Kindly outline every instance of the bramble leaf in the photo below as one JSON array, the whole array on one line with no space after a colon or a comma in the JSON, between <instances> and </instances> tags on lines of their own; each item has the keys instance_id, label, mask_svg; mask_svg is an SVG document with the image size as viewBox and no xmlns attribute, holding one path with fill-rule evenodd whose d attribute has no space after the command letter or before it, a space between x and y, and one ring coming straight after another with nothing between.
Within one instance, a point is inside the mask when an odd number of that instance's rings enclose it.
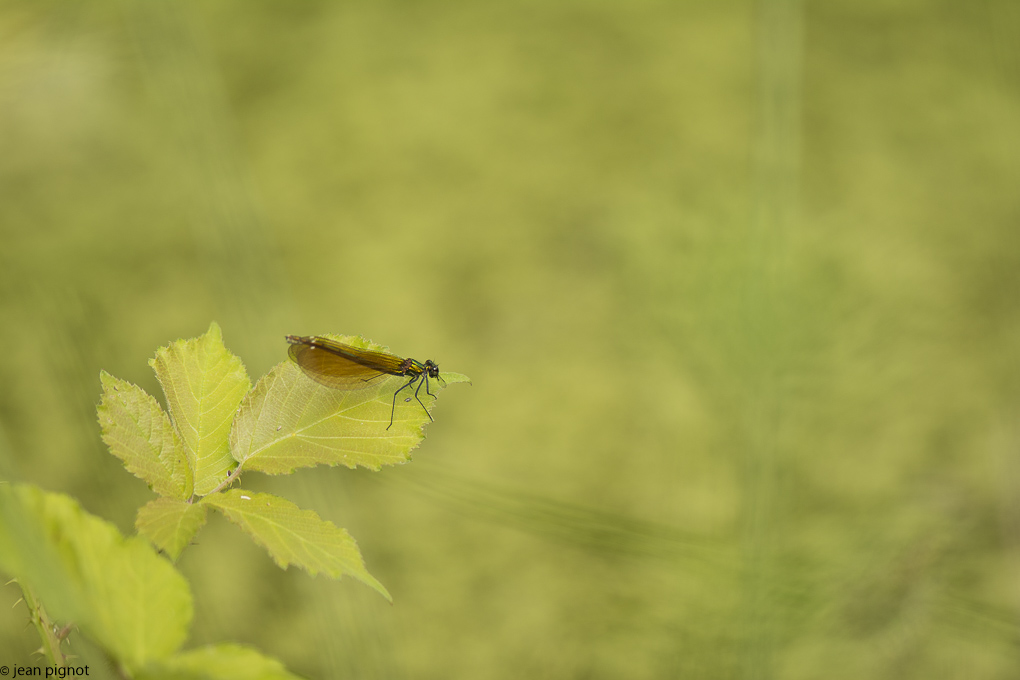
<instances>
[{"instance_id":1,"label":"bramble leaf","mask_svg":"<svg viewBox=\"0 0 1020 680\"><path fill-rule=\"evenodd\" d=\"M288 672L281 662L263 655L256 651L236 644L220 644L183 652L151 664L136 675L137 680L302 680L298 677Z\"/></svg>"},{"instance_id":2,"label":"bramble leaf","mask_svg":"<svg viewBox=\"0 0 1020 680\"><path fill-rule=\"evenodd\" d=\"M191 541L199 529L205 524L207 512L205 506L171 498L156 498L139 509L136 518L135 525L139 532L151 541L156 547L165 552L175 562L182 551Z\"/></svg>"},{"instance_id":3,"label":"bramble leaf","mask_svg":"<svg viewBox=\"0 0 1020 680\"><path fill-rule=\"evenodd\" d=\"M287 474L298 468L322 464L366 467L377 471L382 465L402 464L410 459L410 453L423 440L423 428L430 420L410 389L405 391L411 402L398 397L392 427L388 430L394 393L410 379L402 376L389 376L374 380L363 389L352 390L334 389L320 384L307 377L291 360L275 366L245 397L231 431L231 455L247 469L272 474ZM382 347L356 336L326 336L354 346L387 351ZM468 381L467 377L457 373L442 373L445 384ZM431 411L437 399L427 396L423 387L419 394L424 405ZM429 390L436 396L445 386L444 382L432 379L429 383Z\"/></svg>"},{"instance_id":4,"label":"bramble leaf","mask_svg":"<svg viewBox=\"0 0 1020 680\"><path fill-rule=\"evenodd\" d=\"M269 494L235 489L206 496L200 503L214 506L268 551L273 559L282 569L293 563L314 575L320 572L337 579L346 573L368 585L392 602L389 592L366 569L356 542L347 532L309 510L303 510L288 500Z\"/></svg>"},{"instance_id":5,"label":"bramble leaf","mask_svg":"<svg viewBox=\"0 0 1020 680\"><path fill-rule=\"evenodd\" d=\"M33 486L1 484L0 489L0 569L28 584L44 603L53 618L72 622L127 669L137 669L147 662L174 653L184 641L193 612L191 595L186 580L140 537L124 538L113 525L89 514L72 499L61 494L45 493Z\"/></svg>"},{"instance_id":6,"label":"bramble leaf","mask_svg":"<svg viewBox=\"0 0 1020 680\"><path fill-rule=\"evenodd\" d=\"M180 340L158 350L154 359L149 361L163 389L174 425L186 444L194 473L194 492L201 495L208 493L224 480L234 466L228 441L231 425L239 403L250 388L251 384L241 360L224 347L219 326L214 321L205 335L188 340Z\"/></svg>"},{"instance_id":7,"label":"bramble leaf","mask_svg":"<svg viewBox=\"0 0 1020 680\"><path fill-rule=\"evenodd\" d=\"M102 371L100 376L104 391L97 412L102 431L102 438L112 453L121 460L128 471L145 481L160 496L184 499L193 494L193 477L183 442L175 430L169 418L154 398L138 387Z\"/></svg>"}]
</instances>

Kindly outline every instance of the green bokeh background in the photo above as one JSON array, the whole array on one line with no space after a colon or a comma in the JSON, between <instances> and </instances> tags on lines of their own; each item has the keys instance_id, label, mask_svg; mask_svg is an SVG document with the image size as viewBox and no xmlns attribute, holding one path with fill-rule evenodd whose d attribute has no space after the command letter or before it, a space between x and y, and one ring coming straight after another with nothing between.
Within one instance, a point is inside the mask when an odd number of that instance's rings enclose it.
<instances>
[{"instance_id":1,"label":"green bokeh background","mask_svg":"<svg viewBox=\"0 0 1020 680\"><path fill-rule=\"evenodd\" d=\"M255 379L285 357L284 333L356 333L475 380L446 390L414 463L376 473L318 467L282 479L246 474L244 487L279 493L352 531L372 572L394 594L393 606L360 584L282 571L224 520L215 518L178 562L197 598L191 646L226 640L254 645L308 678L1015 678L1020 665L1020 8L1014 1L873 0L721 2L175 2L51 2L6 0L0 17L0 475L69 494L126 532L151 493L104 450L95 417L101 368L161 396L147 362L159 344L203 333L213 319ZM14 585L0 589L0 663L32 664L36 640ZM74 634L71 645L100 677L113 677L96 651Z\"/></svg>"}]
</instances>

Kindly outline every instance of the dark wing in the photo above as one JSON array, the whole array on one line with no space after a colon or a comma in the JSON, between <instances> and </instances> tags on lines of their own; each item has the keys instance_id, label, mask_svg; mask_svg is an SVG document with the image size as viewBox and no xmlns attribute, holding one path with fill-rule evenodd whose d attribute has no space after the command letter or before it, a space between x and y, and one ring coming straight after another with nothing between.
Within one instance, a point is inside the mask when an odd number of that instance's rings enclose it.
<instances>
[{"instance_id":1,"label":"dark wing","mask_svg":"<svg viewBox=\"0 0 1020 680\"><path fill-rule=\"evenodd\" d=\"M287 340L291 343L289 355L308 377L330 388L352 390L365 388L372 385L372 380L385 374L401 375L402 359L387 353L361 349L322 337L316 336L304 337L288 336Z\"/></svg>"}]
</instances>

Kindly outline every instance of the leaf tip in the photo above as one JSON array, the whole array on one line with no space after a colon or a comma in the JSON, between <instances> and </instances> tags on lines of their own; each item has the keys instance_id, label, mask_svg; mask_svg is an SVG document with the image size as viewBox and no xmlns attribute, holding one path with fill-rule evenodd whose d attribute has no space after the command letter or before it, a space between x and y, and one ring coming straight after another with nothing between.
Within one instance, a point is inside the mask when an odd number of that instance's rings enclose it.
<instances>
[{"instance_id":1,"label":"leaf tip","mask_svg":"<svg viewBox=\"0 0 1020 680\"><path fill-rule=\"evenodd\" d=\"M101 404L111 392L119 392L121 387L127 382L120 379L104 370L100 370L100 380L103 391L101 398Z\"/></svg>"},{"instance_id":2,"label":"leaf tip","mask_svg":"<svg viewBox=\"0 0 1020 680\"><path fill-rule=\"evenodd\" d=\"M379 582L373 578L371 583L367 582L365 583L368 585L379 593L392 605L393 603L393 598L386 588Z\"/></svg>"}]
</instances>

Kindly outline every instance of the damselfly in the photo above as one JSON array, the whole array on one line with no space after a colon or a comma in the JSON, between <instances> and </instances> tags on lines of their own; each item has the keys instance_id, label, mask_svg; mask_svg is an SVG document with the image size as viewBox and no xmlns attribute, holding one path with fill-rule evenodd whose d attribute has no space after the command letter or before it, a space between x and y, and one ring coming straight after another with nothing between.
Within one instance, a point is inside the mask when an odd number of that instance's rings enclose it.
<instances>
[{"instance_id":1,"label":"damselfly","mask_svg":"<svg viewBox=\"0 0 1020 680\"><path fill-rule=\"evenodd\" d=\"M369 387L371 381L384 375L410 376L410 380L394 392L388 431L393 423L397 395L418 383L414 396L431 420L431 416L419 397L420 388L424 385L428 396L433 396L429 390L429 378L441 379L437 363L427 359L424 363L409 358L405 359L385 352L360 348L321 336L299 336L289 335L285 338L290 344L289 355L308 377L323 385L336 389L353 390Z\"/></svg>"}]
</instances>

